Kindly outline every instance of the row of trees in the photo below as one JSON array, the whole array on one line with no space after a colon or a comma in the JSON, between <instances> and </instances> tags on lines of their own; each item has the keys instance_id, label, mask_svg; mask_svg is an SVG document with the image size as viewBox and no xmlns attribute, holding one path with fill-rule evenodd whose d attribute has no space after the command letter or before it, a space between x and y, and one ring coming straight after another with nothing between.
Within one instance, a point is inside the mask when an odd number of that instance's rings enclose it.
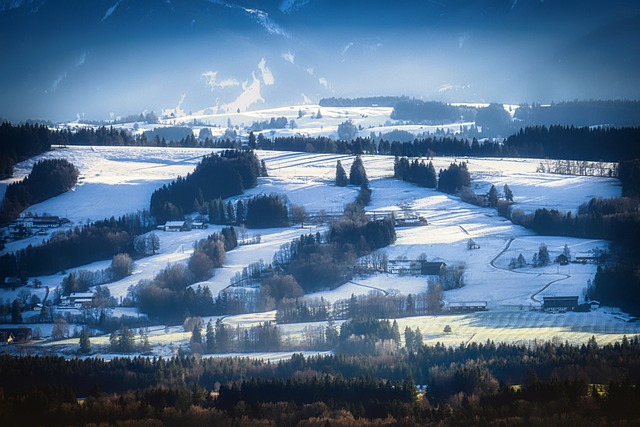
<instances>
[{"instance_id":1,"label":"row of trees","mask_svg":"<svg viewBox=\"0 0 640 427\"><path fill-rule=\"evenodd\" d=\"M421 187L433 188L437 188L437 177L435 169L431 161L427 164L422 161L415 159L412 161L405 157L400 158L396 156L394 160L394 178L398 178L404 181L413 183Z\"/></svg>"},{"instance_id":2,"label":"row of trees","mask_svg":"<svg viewBox=\"0 0 640 427\"><path fill-rule=\"evenodd\" d=\"M335 141L326 137L315 138L300 136L269 139L258 136L258 146L264 149L306 152L335 153L360 155L365 154L378 154L411 157L458 156L523 157L616 162L640 157L635 141L640 133L640 128L634 127L617 128L603 127L594 128L553 125L549 127L543 126L526 127L511 135L504 141L468 139L454 136L432 136L424 138L415 138L410 142L405 142L357 137L351 141L341 140Z\"/></svg>"},{"instance_id":3,"label":"row of trees","mask_svg":"<svg viewBox=\"0 0 640 427\"><path fill-rule=\"evenodd\" d=\"M152 229L155 225L153 218L149 216L147 211L124 215L117 219L114 217L53 234L50 239L39 245L35 246L29 245L25 248L18 251L0 256L0 278L17 276L24 278L34 276L49 275L62 270L88 264L95 261L109 259L119 253L135 254L134 243L137 237Z\"/></svg>"},{"instance_id":4,"label":"row of trees","mask_svg":"<svg viewBox=\"0 0 640 427\"><path fill-rule=\"evenodd\" d=\"M214 324L210 320L206 326L205 334L202 333L202 325L200 320L196 319L192 329L192 335L190 341L190 348L192 353L202 354L206 354L238 352L258 352L281 351L281 337L279 329L270 322L265 322L254 326L233 328L225 324L219 319Z\"/></svg>"},{"instance_id":5,"label":"row of trees","mask_svg":"<svg viewBox=\"0 0 640 427\"><path fill-rule=\"evenodd\" d=\"M22 211L33 204L39 203L69 190L76 184L79 172L76 167L65 159L48 159L37 162L28 176L21 181L10 184L7 188L0 209L0 225L5 225L19 216Z\"/></svg>"}]
</instances>

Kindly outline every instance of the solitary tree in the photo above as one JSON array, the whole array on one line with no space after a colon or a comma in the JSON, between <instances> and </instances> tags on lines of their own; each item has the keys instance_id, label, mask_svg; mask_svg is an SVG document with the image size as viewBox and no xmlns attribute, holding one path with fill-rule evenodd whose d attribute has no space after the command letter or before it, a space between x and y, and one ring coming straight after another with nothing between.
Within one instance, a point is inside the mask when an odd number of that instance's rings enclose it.
<instances>
[{"instance_id":1,"label":"solitary tree","mask_svg":"<svg viewBox=\"0 0 640 427\"><path fill-rule=\"evenodd\" d=\"M512 191L506 183L503 188L505 198L509 203L513 203L513 193Z\"/></svg>"},{"instance_id":2,"label":"solitary tree","mask_svg":"<svg viewBox=\"0 0 640 427\"><path fill-rule=\"evenodd\" d=\"M348 184L348 178L346 173L342 165L340 160L337 161L336 170L336 180L335 182L337 186L344 187Z\"/></svg>"},{"instance_id":3,"label":"solitary tree","mask_svg":"<svg viewBox=\"0 0 640 427\"><path fill-rule=\"evenodd\" d=\"M125 253L121 253L114 256L110 268L111 274L113 280L118 280L130 275L133 269L133 261L129 255Z\"/></svg>"},{"instance_id":4,"label":"solitary tree","mask_svg":"<svg viewBox=\"0 0 640 427\"><path fill-rule=\"evenodd\" d=\"M492 185L489 192L488 196L489 206L492 207L496 207L498 204L498 195L496 187Z\"/></svg>"},{"instance_id":5,"label":"solitary tree","mask_svg":"<svg viewBox=\"0 0 640 427\"><path fill-rule=\"evenodd\" d=\"M363 164L361 157L357 156L351 166L349 178L350 184L359 186L363 184L368 181L366 171Z\"/></svg>"},{"instance_id":6,"label":"solitary tree","mask_svg":"<svg viewBox=\"0 0 640 427\"><path fill-rule=\"evenodd\" d=\"M542 243L539 248L538 255L538 262L540 266L544 266L549 264L550 262L550 257L547 246L543 243Z\"/></svg>"},{"instance_id":7,"label":"solitary tree","mask_svg":"<svg viewBox=\"0 0 640 427\"><path fill-rule=\"evenodd\" d=\"M59 318L54 321L54 325L52 329L52 338L55 340L66 338L69 334L69 324L63 318Z\"/></svg>"},{"instance_id":8,"label":"solitary tree","mask_svg":"<svg viewBox=\"0 0 640 427\"><path fill-rule=\"evenodd\" d=\"M152 254L153 255L154 255L159 251L160 247L160 239L156 233L150 233L147 237L147 245L150 250L151 250Z\"/></svg>"},{"instance_id":9,"label":"solitary tree","mask_svg":"<svg viewBox=\"0 0 640 427\"><path fill-rule=\"evenodd\" d=\"M86 327L81 330L79 344L79 351L84 354L89 353L91 350L91 344L89 336L89 332L87 328Z\"/></svg>"},{"instance_id":10,"label":"solitary tree","mask_svg":"<svg viewBox=\"0 0 640 427\"><path fill-rule=\"evenodd\" d=\"M306 209L303 205L296 204L292 204L290 208L292 221L294 223L300 223L302 228L304 227L304 223L308 216Z\"/></svg>"}]
</instances>

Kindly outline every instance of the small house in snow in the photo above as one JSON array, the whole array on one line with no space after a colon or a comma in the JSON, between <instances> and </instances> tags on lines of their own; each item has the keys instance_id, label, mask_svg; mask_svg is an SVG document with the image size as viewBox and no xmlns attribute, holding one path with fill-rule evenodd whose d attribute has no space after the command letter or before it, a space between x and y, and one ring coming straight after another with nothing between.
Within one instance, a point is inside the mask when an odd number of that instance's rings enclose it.
<instances>
[{"instance_id":1,"label":"small house in snow","mask_svg":"<svg viewBox=\"0 0 640 427\"><path fill-rule=\"evenodd\" d=\"M578 307L578 296L544 296L543 299L543 309L551 311L572 310Z\"/></svg>"},{"instance_id":2,"label":"small house in snow","mask_svg":"<svg viewBox=\"0 0 640 427\"><path fill-rule=\"evenodd\" d=\"M32 328L6 328L0 329L0 344L6 345L27 342L31 341L32 337Z\"/></svg>"},{"instance_id":3,"label":"small house in snow","mask_svg":"<svg viewBox=\"0 0 640 427\"><path fill-rule=\"evenodd\" d=\"M441 262L429 262L423 261L421 267L421 275L442 275L444 272L447 263Z\"/></svg>"},{"instance_id":4,"label":"small house in snow","mask_svg":"<svg viewBox=\"0 0 640 427\"><path fill-rule=\"evenodd\" d=\"M485 311L487 310L487 301L469 301L467 302L449 302L446 306L449 312L460 313L468 312Z\"/></svg>"},{"instance_id":5,"label":"small house in snow","mask_svg":"<svg viewBox=\"0 0 640 427\"><path fill-rule=\"evenodd\" d=\"M89 305L93 302L94 298L94 293L72 293L68 296L61 297L61 301L60 305L64 307L75 308L81 308Z\"/></svg>"},{"instance_id":6,"label":"small house in snow","mask_svg":"<svg viewBox=\"0 0 640 427\"><path fill-rule=\"evenodd\" d=\"M13 288L21 286L22 282L20 278L18 277L5 277L3 284L4 288Z\"/></svg>"},{"instance_id":7,"label":"small house in snow","mask_svg":"<svg viewBox=\"0 0 640 427\"><path fill-rule=\"evenodd\" d=\"M186 222L184 221L167 221L164 227L164 231L170 232L174 232L185 231L186 229Z\"/></svg>"}]
</instances>

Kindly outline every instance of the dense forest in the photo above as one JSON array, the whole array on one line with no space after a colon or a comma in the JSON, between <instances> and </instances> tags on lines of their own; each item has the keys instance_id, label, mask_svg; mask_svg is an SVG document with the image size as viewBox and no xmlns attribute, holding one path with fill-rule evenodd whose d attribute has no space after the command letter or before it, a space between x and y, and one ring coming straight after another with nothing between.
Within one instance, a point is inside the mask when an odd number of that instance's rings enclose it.
<instances>
[{"instance_id":1,"label":"dense forest","mask_svg":"<svg viewBox=\"0 0 640 427\"><path fill-rule=\"evenodd\" d=\"M397 120L408 121L415 123L434 124L442 124L455 123L463 119L471 120L474 118L464 117L468 114L470 109L454 106L440 102L434 101L423 101L412 99L414 100L402 100L396 103L391 114L391 119Z\"/></svg>"},{"instance_id":2,"label":"dense forest","mask_svg":"<svg viewBox=\"0 0 640 427\"><path fill-rule=\"evenodd\" d=\"M54 134L45 125L33 125L29 124L19 125L13 125L7 122L3 122L0 126L0 180L11 176L13 172L13 168L16 163L50 150L52 145L58 142Z\"/></svg>"},{"instance_id":3,"label":"dense forest","mask_svg":"<svg viewBox=\"0 0 640 427\"><path fill-rule=\"evenodd\" d=\"M21 212L30 206L68 191L76 184L79 172L76 167L65 159L46 159L38 162L34 165L29 175L21 181L8 185L0 209L0 225L5 225L19 216Z\"/></svg>"},{"instance_id":4,"label":"dense forest","mask_svg":"<svg viewBox=\"0 0 640 427\"><path fill-rule=\"evenodd\" d=\"M476 425L480 419L484 425L635 425L639 422L640 344L636 338L601 347L593 338L586 344L575 346L565 344L497 345L491 342L454 347L418 345L404 354L369 356L340 354L305 358L301 354L276 363L238 358L202 358L181 354L170 359L118 358L108 361L96 358L66 360L59 357L0 357L0 389L0 415L6 420L18 420L25 425L74 425L92 423L103 425L224 425L361 426ZM376 327L379 334L398 334L382 323ZM361 326L345 328L345 334Z\"/></svg>"},{"instance_id":5,"label":"dense forest","mask_svg":"<svg viewBox=\"0 0 640 427\"><path fill-rule=\"evenodd\" d=\"M214 200L241 194L247 189L257 186L257 179L261 173L261 165L255 154L251 151L226 150L218 154L207 156L197 165L194 171L185 177L181 177L157 190L151 195L150 210L160 223L173 219L181 219L185 214L197 211L200 207Z\"/></svg>"},{"instance_id":6,"label":"dense forest","mask_svg":"<svg viewBox=\"0 0 640 427\"><path fill-rule=\"evenodd\" d=\"M556 125L581 127L597 125L618 127L633 126L640 126L640 102L629 100L586 100L555 103L545 106L539 104L527 105L521 105L516 111L514 117L526 126L549 126Z\"/></svg>"},{"instance_id":7,"label":"dense forest","mask_svg":"<svg viewBox=\"0 0 640 427\"><path fill-rule=\"evenodd\" d=\"M603 161L616 162L640 157L640 145L636 143L640 137L640 127L616 128L601 127L593 128L554 125L549 127L544 126L526 127L505 140L504 145L506 151L517 156L525 157Z\"/></svg>"}]
</instances>

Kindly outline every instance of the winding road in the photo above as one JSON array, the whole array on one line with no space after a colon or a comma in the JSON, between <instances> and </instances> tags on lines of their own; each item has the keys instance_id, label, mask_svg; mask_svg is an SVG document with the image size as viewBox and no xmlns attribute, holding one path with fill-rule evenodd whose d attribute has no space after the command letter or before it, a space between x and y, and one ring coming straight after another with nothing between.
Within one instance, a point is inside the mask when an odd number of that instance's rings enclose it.
<instances>
[{"instance_id":1,"label":"winding road","mask_svg":"<svg viewBox=\"0 0 640 427\"><path fill-rule=\"evenodd\" d=\"M508 251L515 238L510 238L505 246L492 260L489 264L495 269L507 271L518 274L534 275L538 276L545 275L550 275L551 273L539 273L525 272L508 269L496 266L495 263L504 253ZM536 297L552 285L558 282L569 279L572 275L561 273L553 273L555 276L559 275L564 277L559 278L552 281L548 283L539 290L531 295L530 298L533 302L541 303L541 300Z\"/></svg>"}]
</instances>

